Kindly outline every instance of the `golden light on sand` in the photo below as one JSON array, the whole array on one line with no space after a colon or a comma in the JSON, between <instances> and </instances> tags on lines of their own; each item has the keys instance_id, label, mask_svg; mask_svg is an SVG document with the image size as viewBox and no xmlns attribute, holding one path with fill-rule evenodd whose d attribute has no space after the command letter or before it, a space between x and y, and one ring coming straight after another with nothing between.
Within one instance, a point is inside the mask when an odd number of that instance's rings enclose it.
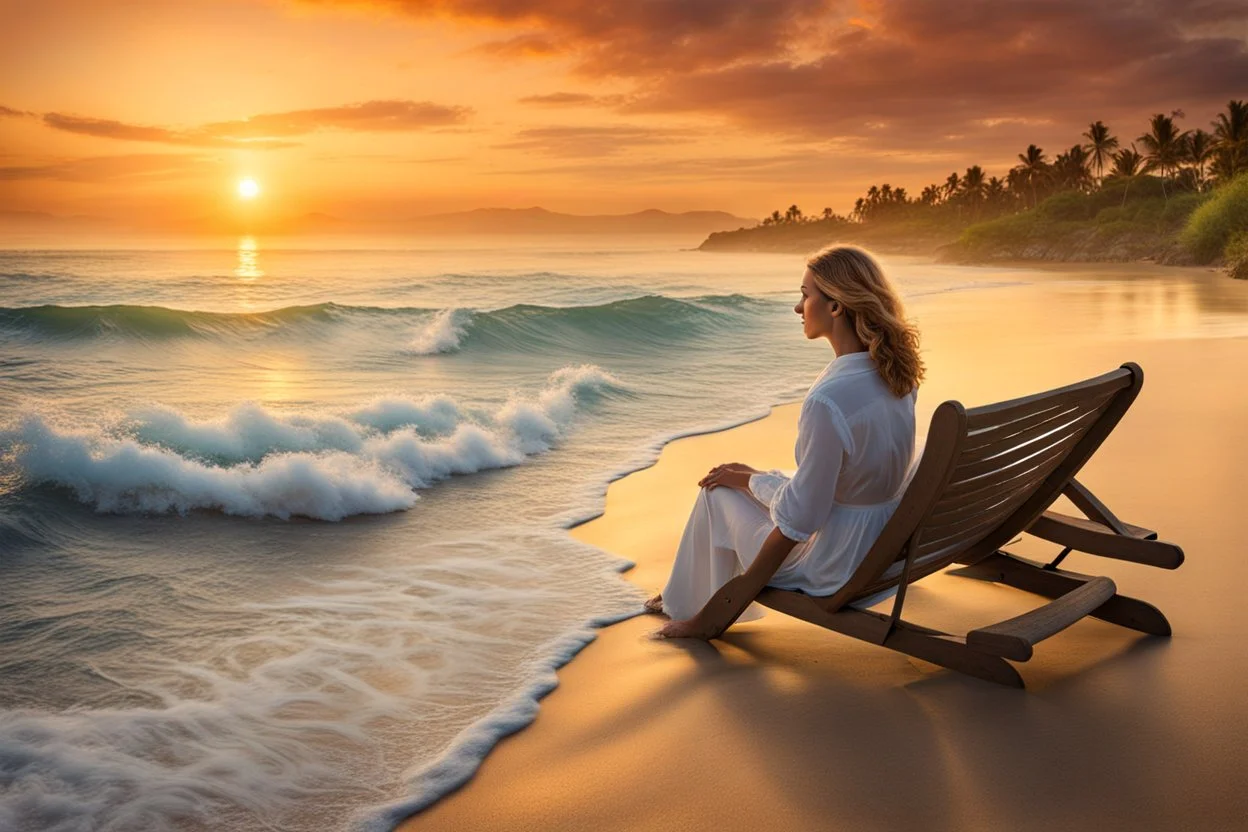
<instances>
[{"instance_id":1,"label":"golden light on sand","mask_svg":"<svg viewBox=\"0 0 1248 832\"><path fill-rule=\"evenodd\" d=\"M257 197L261 190L259 183L252 178L248 177L239 181L237 188L240 198L246 200L251 200Z\"/></svg>"}]
</instances>

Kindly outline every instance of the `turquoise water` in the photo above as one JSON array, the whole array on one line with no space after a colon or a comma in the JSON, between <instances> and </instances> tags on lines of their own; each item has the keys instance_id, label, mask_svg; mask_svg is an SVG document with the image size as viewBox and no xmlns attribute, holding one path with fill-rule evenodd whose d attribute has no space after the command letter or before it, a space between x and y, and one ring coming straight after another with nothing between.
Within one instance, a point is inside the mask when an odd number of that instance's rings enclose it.
<instances>
[{"instance_id":1,"label":"turquoise water","mask_svg":"<svg viewBox=\"0 0 1248 832\"><path fill-rule=\"evenodd\" d=\"M566 527L599 513L608 481L650 462L665 439L746 420L800 394L831 356L825 345L804 342L793 307L803 265L800 256L711 254L681 249L697 241L478 242L458 249L282 250L247 238L208 250L0 252L0 718L0 829L324 829L386 824L387 813L416 809L464 780L496 739L528 723L556 668L592 637L592 625L636 613L642 595L618 575L628 564L566 536ZM946 292L1005 290L1028 280L1027 272L978 270L898 260L885 262L915 310Z\"/></svg>"}]
</instances>

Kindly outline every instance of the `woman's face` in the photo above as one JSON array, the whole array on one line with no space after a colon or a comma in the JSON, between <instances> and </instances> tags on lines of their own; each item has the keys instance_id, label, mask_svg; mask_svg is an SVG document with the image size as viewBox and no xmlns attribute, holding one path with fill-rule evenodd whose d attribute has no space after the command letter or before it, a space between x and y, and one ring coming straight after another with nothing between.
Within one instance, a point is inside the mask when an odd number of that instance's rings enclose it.
<instances>
[{"instance_id":1,"label":"woman's face","mask_svg":"<svg viewBox=\"0 0 1248 832\"><path fill-rule=\"evenodd\" d=\"M801 285L801 298L793 309L802 318L805 337L811 340L831 336L834 318L831 309L833 302L823 294L816 286L813 273L808 268L804 273Z\"/></svg>"}]
</instances>

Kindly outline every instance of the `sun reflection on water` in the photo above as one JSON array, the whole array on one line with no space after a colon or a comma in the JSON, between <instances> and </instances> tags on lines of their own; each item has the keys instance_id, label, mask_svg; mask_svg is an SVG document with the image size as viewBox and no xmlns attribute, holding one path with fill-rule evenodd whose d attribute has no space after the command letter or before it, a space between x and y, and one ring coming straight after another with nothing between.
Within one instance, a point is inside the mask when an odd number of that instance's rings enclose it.
<instances>
[{"instance_id":1,"label":"sun reflection on water","mask_svg":"<svg viewBox=\"0 0 1248 832\"><path fill-rule=\"evenodd\" d=\"M237 265L234 272L237 277L243 280L250 281L263 277L265 273L259 266L259 252L256 240L250 236L244 236L239 239L237 254Z\"/></svg>"}]
</instances>

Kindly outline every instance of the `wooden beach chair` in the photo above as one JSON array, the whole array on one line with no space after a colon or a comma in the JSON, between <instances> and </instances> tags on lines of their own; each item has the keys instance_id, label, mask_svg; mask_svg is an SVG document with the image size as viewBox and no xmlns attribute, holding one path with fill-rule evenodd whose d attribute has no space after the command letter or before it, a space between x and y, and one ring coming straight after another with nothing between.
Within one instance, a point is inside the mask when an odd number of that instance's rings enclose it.
<instances>
[{"instance_id":1,"label":"wooden beach chair","mask_svg":"<svg viewBox=\"0 0 1248 832\"><path fill-rule=\"evenodd\" d=\"M1132 362L1104 375L1050 391L968 410L955 400L942 403L935 411L921 461L892 518L849 582L833 596L819 597L768 587L756 599L763 605L847 635L887 647L942 666L1002 684L1023 688L1023 681L1010 661L1027 661L1035 645L1088 615L1146 633L1167 636L1172 631L1166 617L1150 604L1117 594L1113 580L1065 571L1058 565L1073 550L1172 569L1184 562L1180 547L1157 539L1153 531L1122 522L1073 478L1131 406L1143 383L1142 369ZM955 563L968 564L955 574L998 582L1054 599L1034 611L957 636L910 623L901 617L908 585ZM1025 531L1065 547L1051 563L1041 564L1001 551L1003 545ZM897 586L891 614L853 608L850 604ZM1047 510L1064 493L1087 517L1079 519Z\"/></svg>"}]
</instances>

